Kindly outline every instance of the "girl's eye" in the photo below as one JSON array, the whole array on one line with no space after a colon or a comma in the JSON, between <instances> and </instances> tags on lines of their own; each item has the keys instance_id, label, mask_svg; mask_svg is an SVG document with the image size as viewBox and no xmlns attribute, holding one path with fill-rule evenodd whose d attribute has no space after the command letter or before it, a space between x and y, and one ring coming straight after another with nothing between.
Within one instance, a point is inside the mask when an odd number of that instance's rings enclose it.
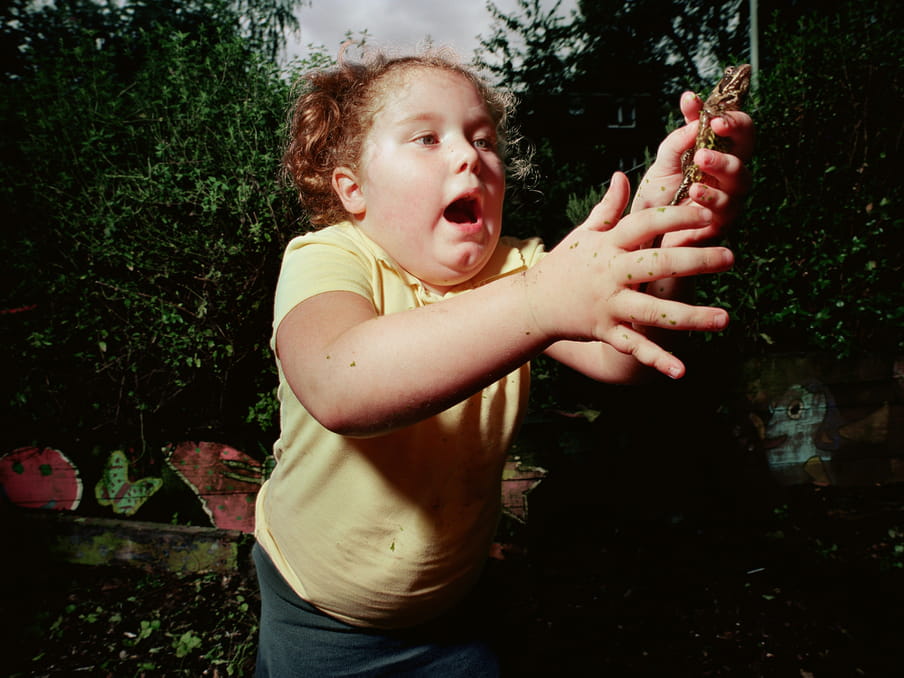
<instances>
[{"instance_id":1,"label":"girl's eye","mask_svg":"<svg viewBox=\"0 0 904 678\"><path fill-rule=\"evenodd\" d=\"M473 145L480 150L495 151L495 145L491 139L487 138L478 138L474 140Z\"/></svg>"},{"instance_id":2,"label":"girl's eye","mask_svg":"<svg viewBox=\"0 0 904 678\"><path fill-rule=\"evenodd\" d=\"M426 134L416 138L414 143L427 146L434 145L438 143L438 139L435 135L431 134Z\"/></svg>"}]
</instances>

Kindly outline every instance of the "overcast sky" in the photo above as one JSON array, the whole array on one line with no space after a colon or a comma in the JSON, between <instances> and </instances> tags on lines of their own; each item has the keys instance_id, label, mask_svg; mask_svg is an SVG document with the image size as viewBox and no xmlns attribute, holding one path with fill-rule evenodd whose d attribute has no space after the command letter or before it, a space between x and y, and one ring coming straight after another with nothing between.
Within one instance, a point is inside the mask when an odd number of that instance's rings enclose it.
<instances>
[{"instance_id":1,"label":"overcast sky","mask_svg":"<svg viewBox=\"0 0 904 678\"><path fill-rule=\"evenodd\" d=\"M391 50L412 51L429 36L435 45L453 47L465 61L469 61L479 44L477 35L490 36L492 20L485 0L312 0L311 6L303 7L299 13L301 34L292 40L287 50L290 57L304 55L309 44L326 46L328 55L335 56L348 30L356 35L365 28L373 45ZM495 5L505 14L512 14L518 7L517 0L494 0ZM576 4L576 0L563 0L558 13L566 17ZM542 5L553 7L556 0L543 0Z\"/></svg>"}]
</instances>

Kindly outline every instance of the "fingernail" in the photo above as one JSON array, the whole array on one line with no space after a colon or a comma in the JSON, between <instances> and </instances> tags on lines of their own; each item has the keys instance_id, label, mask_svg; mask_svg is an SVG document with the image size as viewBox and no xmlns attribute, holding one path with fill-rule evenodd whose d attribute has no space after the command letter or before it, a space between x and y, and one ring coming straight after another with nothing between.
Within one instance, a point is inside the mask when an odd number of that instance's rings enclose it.
<instances>
[{"instance_id":1,"label":"fingernail","mask_svg":"<svg viewBox=\"0 0 904 678\"><path fill-rule=\"evenodd\" d=\"M701 221L705 224L711 223L713 219L713 214L711 210L707 208L699 208L700 217Z\"/></svg>"}]
</instances>

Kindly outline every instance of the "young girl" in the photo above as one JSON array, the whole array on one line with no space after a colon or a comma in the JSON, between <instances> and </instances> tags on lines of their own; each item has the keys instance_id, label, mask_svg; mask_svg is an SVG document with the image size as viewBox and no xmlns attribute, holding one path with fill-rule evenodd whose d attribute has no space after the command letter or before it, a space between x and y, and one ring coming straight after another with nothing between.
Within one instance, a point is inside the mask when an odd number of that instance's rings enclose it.
<instances>
[{"instance_id":1,"label":"young girl","mask_svg":"<svg viewBox=\"0 0 904 678\"><path fill-rule=\"evenodd\" d=\"M621 218L630 196L627 177L616 173L605 198L561 244L545 255L540 242L501 238L508 100L452 60L435 55L375 59L309 75L306 92L297 100L285 164L318 231L295 238L287 247L276 294L273 341L279 372L281 435L275 446L277 466L258 496L255 556L263 598L257 675L279 677L353 675L494 676L499 670L491 650L468 632L476 623L460 605L479 577L497 526L502 465L525 408L530 359L543 352L600 381L632 382L651 368L677 379L683 375L683 363L647 336L650 329L719 330L729 322L725 311L675 302L676 278L726 270L733 260L725 248L689 246L719 234L749 182L739 156L701 151L694 160L715 180L695 185L685 205L663 208L681 179L680 153L694 142L694 123L677 130L664 141L645 182L657 189L636 197L631 215ZM750 150L753 125L744 113L714 122L718 133L732 137L741 158ZM682 104L687 119L695 118L700 103L687 96ZM659 234L665 235L662 249L644 249Z\"/></svg>"}]
</instances>

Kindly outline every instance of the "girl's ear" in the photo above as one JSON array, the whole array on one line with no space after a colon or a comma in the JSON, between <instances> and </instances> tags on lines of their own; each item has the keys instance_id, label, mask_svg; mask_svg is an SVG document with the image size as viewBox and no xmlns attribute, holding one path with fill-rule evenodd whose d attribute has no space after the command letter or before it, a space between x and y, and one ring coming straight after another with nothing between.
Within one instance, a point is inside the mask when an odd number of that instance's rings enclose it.
<instances>
[{"instance_id":1,"label":"girl's ear","mask_svg":"<svg viewBox=\"0 0 904 678\"><path fill-rule=\"evenodd\" d=\"M350 169L346 167L339 167L333 170L332 177L332 185L334 190L337 194L345 209L350 215L355 216L362 214L365 210L366 203L362 188L355 173Z\"/></svg>"}]
</instances>

